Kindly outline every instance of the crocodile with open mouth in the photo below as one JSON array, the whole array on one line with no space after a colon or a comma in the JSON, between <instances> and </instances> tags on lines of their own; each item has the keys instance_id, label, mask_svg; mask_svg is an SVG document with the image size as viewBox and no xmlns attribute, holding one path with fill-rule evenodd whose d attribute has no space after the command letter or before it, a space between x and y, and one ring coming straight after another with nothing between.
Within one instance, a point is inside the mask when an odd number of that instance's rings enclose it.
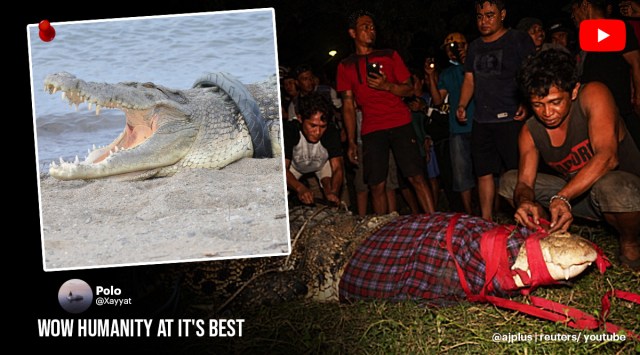
<instances>
[{"instance_id":1,"label":"crocodile with open mouth","mask_svg":"<svg viewBox=\"0 0 640 355\"><path fill-rule=\"evenodd\" d=\"M49 174L60 180L93 179L116 177L131 180L172 175L179 170L187 168L221 168L244 157L264 158L280 155L278 91L275 75L258 84L244 85L227 73L208 74L198 79L190 90L175 90L151 83L126 82L115 84L86 82L66 72L48 75L45 80L45 90L52 94L61 90L63 99L76 106L85 102L99 114L101 109L120 109L125 113L126 123L123 132L110 144L105 147L90 150L86 159L66 162L61 158L59 163L51 162Z\"/></svg>"}]
</instances>

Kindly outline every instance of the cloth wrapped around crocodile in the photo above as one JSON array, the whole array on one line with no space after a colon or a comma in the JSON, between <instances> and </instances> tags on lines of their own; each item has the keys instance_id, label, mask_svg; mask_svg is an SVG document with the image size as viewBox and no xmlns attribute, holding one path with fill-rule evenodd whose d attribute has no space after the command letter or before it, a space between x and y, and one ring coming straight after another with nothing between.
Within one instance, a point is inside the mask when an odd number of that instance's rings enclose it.
<instances>
[{"instance_id":1,"label":"cloth wrapped around crocodile","mask_svg":"<svg viewBox=\"0 0 640 355\"><path fill-rule=\"evenodd\" d=\"M324 207L296 207L290 211L292 254L288 256L189 264L184 265L184 279L189 287L208 297L215 307L264 305L295 299L311 299L321 301L350 301L362 299L419 300L436 305L442 305L468 298L459 276L459 268L472 294L505 295L516 292L522 287L535 287L576 276L601 257L596 246L581 237L567 233L560 233L541 237L544 233L534 232L522 227L506 227L472 216L447 213L401 216L395 215L358 217L346 212ZM487 259L491 257L495 275L488 286L485 282ZM539 260L532 263L533 254L538 254Z\"/></svg>"},{"instance_id":2,"label":"cloth wrapped around crocodile","mask_svg":"<svg viewBox=\"0 0 640 355\"><path fill-rule=\"evenodd\" d=\"M76 106L86 102L89 108L99 114L101 109L119 109L125 113L126 123L122 133L109 145L90 150L87 157L81 161L77 155L74 161L51 162L49 174L60 180L95 179L113 177L130 180L169 176L182 169L195 168L208 168L219 169L244 157L264 158L280 155L278 87L275 75L261 83L244 85L228 73L213 73L198 78L190 89L178 90L151 83L128 82L113 84L84 81L67 72L49 74L44 81L44 89L52 94L60 91L63 99Z\"/></svg>"}]
</instances>

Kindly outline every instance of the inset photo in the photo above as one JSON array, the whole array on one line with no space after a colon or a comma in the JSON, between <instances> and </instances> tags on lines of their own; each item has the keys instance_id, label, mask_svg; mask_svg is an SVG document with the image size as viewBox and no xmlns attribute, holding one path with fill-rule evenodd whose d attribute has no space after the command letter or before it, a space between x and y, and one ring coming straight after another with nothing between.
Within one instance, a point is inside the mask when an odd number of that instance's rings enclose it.
<instances>
[{"instance_id":1,"label":"inset photo","mask_svg":"<svg viewBox=\"0 0 640 355\"><path fill-rule=\"evenodd\" d=\"M290 254L286 196L280 128L280 104L274 11L269 9L57 23L53 21L27 26L30 56L34 129L39 180L40 218L44 270L49 271L283 255Z\"/></svg>"}]
</instances>

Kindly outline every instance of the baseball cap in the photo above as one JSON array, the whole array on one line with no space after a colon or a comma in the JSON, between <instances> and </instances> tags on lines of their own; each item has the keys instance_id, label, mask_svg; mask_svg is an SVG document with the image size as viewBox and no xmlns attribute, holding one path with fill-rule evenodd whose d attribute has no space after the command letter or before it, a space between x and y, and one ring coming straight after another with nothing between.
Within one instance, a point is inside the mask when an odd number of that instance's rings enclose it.
<instances>
[{"instance_id":1,"label":"baseball cap","mask_svg":"<svg viewBox=\"0 0 640 355\"><path fill-rule=\"evenodd\" d=\"M549 27L547 29L548 34L550 35L556 32L567 32L567 33L571 31L571 27L567 26L565 21L561 19L557 19L555 20L554 20L549 23Z\"/></svg>"}]
</instances>

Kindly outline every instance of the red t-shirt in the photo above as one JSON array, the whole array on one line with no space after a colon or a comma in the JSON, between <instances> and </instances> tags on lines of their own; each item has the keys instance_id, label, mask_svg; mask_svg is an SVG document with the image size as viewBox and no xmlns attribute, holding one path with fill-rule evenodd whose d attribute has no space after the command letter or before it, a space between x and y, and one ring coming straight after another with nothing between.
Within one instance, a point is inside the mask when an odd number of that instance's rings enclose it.
<instances>
[{"instance_id":1,"label":"red t-shirt","mask_svg":"<svg viewBox=\"0 0 640 355\"><path fill-rule=\"evenodd\" d=\"M361 133L363 135L376 131L393 128L411 123L411 114L409 109L400 97L386 91L370 88L367 84L367 63L378 63L389 82L399 84L404 82L409 78L410 74L403 61L395 50L376 50L369 54L364 56L353 54L339 63L337 71L337 92L351 90L355 96L355 99L363 114Z\"/></svg>"}]
</instances>

